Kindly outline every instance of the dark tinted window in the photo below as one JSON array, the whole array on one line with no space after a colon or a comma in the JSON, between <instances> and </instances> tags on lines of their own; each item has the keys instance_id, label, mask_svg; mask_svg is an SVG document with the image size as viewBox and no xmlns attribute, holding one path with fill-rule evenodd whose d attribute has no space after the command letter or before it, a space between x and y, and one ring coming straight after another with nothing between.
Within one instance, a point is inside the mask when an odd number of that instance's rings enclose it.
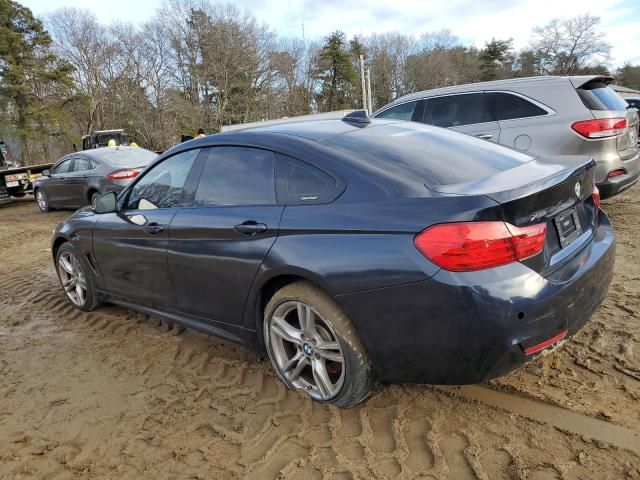
<instances>
[{"instance_id":1,"label":"dark tinted window","mask_svg":"<svg viewBox=\"0 0 640 480\"><path fill-rule=\"evenodd\" d=\"M626 102L613 90L607 86L604 82L590 82L577 89L579 95L586 107L592 110L625 110L627 106Z\"/></svg>"},{"instance_id":2,"label":"dark tinted window","mask_svg":"<svg viewBox=\"0 0 640 480\"><path fill-rule=\"evenodd\" d=\"M304 162L293 159L289 157L283 156L285 160L286 180L286 189L288 201L297 201L304 202L329 200L329 196L333 193L336 186L336 180L326 173Z\"/></svg>"},{"instance_id":3,"label":"dark tinted window","mask_svg":"<svg viewBox=\"0 0 640 480\"><path fill-rule=\"evenodd\" d=\"M70 158L63 161L58 165L55 168L53 172L55 174L68 173L70 170L72 166L72 159Z\"/></svg>"},{"instance_id":4,"label":"dark tinted window","mask_svg":"<svg viewBox=\"0 0 640 480\"><path fill-rule=\"evenodd\" d=\"M417 102L418 101L414 101L396 106L388 109L375 116L377 118L381 118L403 120L410 121L412 118Z\"/></svg>"},{"instance_id":5,"label":"dark tinted window","mask_svg":"<svg viewBox=\"0 0 640 480\"><path fill-rule=\"evenodd\" d=\"M508 93L491 92L486 95L497 120L505 120L539 116L546 115L547 111L531 102L519 96Z\"/></svg>"},{"instance_id":6,"label":"dark tinted window","mask_svg":"<svg viewBox=\"0 0 640 480\"><path fill-rule=\"evenodd\" d=\"M212 205L267 205L276 203L275 191L274 158L273 152L253 148L237 147L211 147L209 151L195 196L195 204L203 206Z\"/></svg>"},{"instance_id":7,"label":"dark tinted window","mask_svg":"<svg viewBox=\"0 0 640 480\"><path fill-rule=\"evenodd\" d=\"M75 160L73 169L76 172L86 171L91 169L91 165L89 160L85 157L76 157Z\"/></svg>"},{"instance_id":8,"label":"dark tinted window","mask_svg":"<svg viewBox=\"0 0 640 480\"><path fill-rule=\"evenodd\" d=\"M127 205L127 209L144 209L169 208L182 205L183 189L188 175L200 150L190 150L170 157L156 165L143 176L134 186L130 194Z\"/></svg>"},{"instance_id":9,"label":"dark tinted window","mask_svg":"<svg viewBox=\"0 0 640 480\"><path fill-rule=\"evenodd\" d=\"M413 186L456 184L487 177L501 171L519 166L533 159L530 155L517 152L489 142L479 140L471 136L451 131L433 128L415 123L398 123L370 128L366 127L346 134L332 136L320 142L349 156L364 176L369 174L373 178L387 177L390 183L395 184L401 183Z\"/></svg>"},{"instance_id":10,"label":"dark tinted window","mask_svg":"<svg viewBox=\"0 0 640 480\"><path fill-rule=\"evenodd\" d=\"M493 121L493 115L492 115L485 97L482 93L452 95L427 99L426 107L423 122L428 124L446 128Z\"/></svg>"}]
</instances>

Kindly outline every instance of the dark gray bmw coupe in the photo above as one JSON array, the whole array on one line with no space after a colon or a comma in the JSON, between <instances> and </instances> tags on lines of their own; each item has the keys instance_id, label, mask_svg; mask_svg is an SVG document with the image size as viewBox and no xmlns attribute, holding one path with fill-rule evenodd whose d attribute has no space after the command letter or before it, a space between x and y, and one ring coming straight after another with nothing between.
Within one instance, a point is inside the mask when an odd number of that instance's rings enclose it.
<instances>
[{"instance_id":1,"label":"dark gray bmw coupe","mask_svg":"<svg viewBox=\"0 0 640 480\"><path fill-rule=\"evenodd\" d=\"M615 237L594 185L594 162L588 157L538 158L448 130L412 123L347 117L343 120L324 120L274 125L215 135L183 143L162 154L121 193L102 194L94 208L80 209L56 229L52 245L53 260L67 299L77 308L88 312L104 301L148 313L267 352L276 373L289 388L299 389L317 400L348 408L366 398L376 381L448 384L476 383L505 373L579 331L605 297L613 272Z\"/></svg>"}]
</instances>

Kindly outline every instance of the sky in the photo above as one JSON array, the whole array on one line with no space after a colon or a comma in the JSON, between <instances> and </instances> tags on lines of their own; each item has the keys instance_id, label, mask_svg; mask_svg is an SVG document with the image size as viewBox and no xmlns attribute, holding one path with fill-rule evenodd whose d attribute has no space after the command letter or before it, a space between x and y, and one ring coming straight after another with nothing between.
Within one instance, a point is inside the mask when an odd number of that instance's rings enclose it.
<instances>
[{"instance_id":1,"label":"sky","mask_svg":"<svg viewBox=\"0 0 640 480\"><path fill-rule=\"evenodd\" d=\"M231 3L250 12L259 20L266 23L281 36L303 37L310 39L320 39L332 31L339 29L351 36L371 33L397 32L419 36L423 32L449 29L465 44L480 47L493 37L500 39L513 38L515 48L520 49L527 45L533 27L545 25L554 18L566 18L586 13L601 17L601 29L613 47L611 65L619 66L625 63L640 64L640 0L399 0L236 0ZM17 0L42 18L57 8L71 6L89 9L102 21L108 23L113 20L143 22L155 13L163 0Z\"/></svg>"}]
</instances>

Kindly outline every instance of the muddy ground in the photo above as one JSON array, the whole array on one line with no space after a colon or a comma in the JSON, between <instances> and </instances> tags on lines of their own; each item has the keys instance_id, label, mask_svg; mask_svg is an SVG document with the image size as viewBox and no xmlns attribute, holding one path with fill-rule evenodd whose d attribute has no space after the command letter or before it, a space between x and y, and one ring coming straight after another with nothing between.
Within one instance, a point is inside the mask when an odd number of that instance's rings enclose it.
<instances>
[{"instance_id":1,"label":"muddy ground","mask_svg":"<svg viewBox=\"0 0 640 480\"><path fill-rule=\"evenodd\" d=\"M640 185L604 205L618 232L616 274L607 300L583 330L559 350L524 369L474 390L446 390L423 386L392 386L380 390L365 404L346 411L310 402L304 395L286 390L276 379L267 362L241 347L187 330L181 333L157 320L117 307L104 307L87 314L73 310L64 299L51 264L49 245L51 231L69 212L39 213L33 201L19 201L0 210L0 478L187 478L202 479L267 478L343 479L368 478L531 479L640 479ZM476 392L483 398L480 402L468 399Z\"/></svg>"}]
</instances>

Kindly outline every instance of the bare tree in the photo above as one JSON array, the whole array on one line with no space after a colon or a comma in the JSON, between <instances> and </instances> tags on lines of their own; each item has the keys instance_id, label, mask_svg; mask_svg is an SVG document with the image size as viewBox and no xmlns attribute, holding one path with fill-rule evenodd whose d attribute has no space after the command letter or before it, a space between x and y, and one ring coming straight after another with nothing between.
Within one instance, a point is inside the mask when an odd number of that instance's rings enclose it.
<instances>
[{"instance_id":1,"label":"bare tree","mask_svg":"<svg viewBox=\"0 0 640 480\"><path fill-rule=\"evenodd\" d=\"M48 19L48 25L54 39L54 46L59 55L66 59L74 68L74 74L76 89L87 97L89 104L85 125L80 126L84 133L102 125L102 110L105 106L104 75L104 70L109 58L109 52L111 44L107 28L99 23L96 18L90 11L74 8L62 8L53 13Z\"/></svg>"},{"instance_id":2,"label":"bare tree","mask_svg":"<svg viewBox=\"0 0 640 480\"><path fill-rule=\"evenodd\" d=\"M605 34L596 30L596 28L600 22L600 18L586 14L565 20L555 19L543 27L536 27L530 42L530 47L537 52L540 60L540 66L543 73L569 75L587 66L593 62L604 62L608 60L611 49L611 45L605 41Z\"/></svg>"},{"instance_id":3,"label":"bare tree","mask_svg":"<svg viewBox=\"0 0 640 480\"><path fill-rule=\"evenodd\" d=\"M411 91L407 79L407 59L417 51L417 45L413 37L402 35L398 33L388 33L386 34L373 34L363 40L368 53L368 61L371 65L372 75L372 85L374 105L381 106Z\"/></svg>"},{"instance_id":4,"label":"bare tree","mask_svg":"<svg viewBox=\"0 0 640 480\"><path fill-rule=\"evenodd\" d=\"M331 53L329 46L294 38L278 38L268 26L261 23L251 14L232 5L206 0L165 0L160 9L148 22L140 26L124 23L101 24L90 11L74 8L61 8L47 19L57 54L75 67L71 95L66 96L67 117L58 121L61 129L68 129L69 119L75 119L77 134L100 128L123 127L144 146L160 150L178 141L181 134L193 135L199 127L215 132L226 124L292 116L359 103L359 90L351 80L327 86L327 60ZM478 81L483 78L531 75L551 73L567 74L603 70L597 63L607 60L611 48L597 28L599 18L585 15L567 20L557 20L534 30L529 48L517 54L502 55L497 41L489 42L483 51L465 45L450 31L427 32L417 37L396 33L373 34L362 38L345 39L339 53L344 68L355 65L361 52L371 69L374 104L378 107L412 91ZM341 98L340 102L327 101L326 95Z\"/></svg>"}]
</instances>

